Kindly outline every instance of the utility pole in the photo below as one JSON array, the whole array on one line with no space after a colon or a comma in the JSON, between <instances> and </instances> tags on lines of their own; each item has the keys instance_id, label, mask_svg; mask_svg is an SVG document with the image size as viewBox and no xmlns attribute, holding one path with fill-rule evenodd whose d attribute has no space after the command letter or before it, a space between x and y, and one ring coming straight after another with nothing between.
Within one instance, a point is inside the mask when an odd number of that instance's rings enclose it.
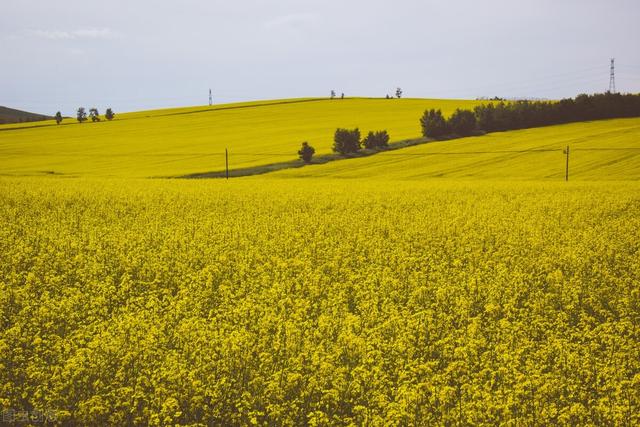
<instances>
[{"instance_id":1,"label":"utility pole","mask_svg":"<svg viewBox=\"0 0 640 427\"><path fill-rule=\"evenodd\" d=\"M568 182L569 178L569 155L570 151L569 150L569 146L567 146L565 151L566 155L566 159L565 176L565 181Z\"/></svg>"},{"instance_id":2,"label":"utility pole","mask_svg":"<svg viewBox=\"0 0 640 427\"><path fill-rule=\"evenodd\" d=\"M212 92L210 88L209 90L209 106L212 106L212 101L213 103L212 96Z\"/></svg>"},{"instance_id":3,"label":"utility pole","mask_svg":"<svg viewBox=\"0 0 640 427\"><path fill-rule=\"evenodd\" d=\"M616 93L615 78L615 67L614 63L615 59L611 57L610 64L610 72L609 93Z\"/></svg>"},{"instance_id":4,"label":"utility pole","mask_svg":"<svg viewBox=\"0 0 640 427\"><path fill-rule=\"evenodd\" d=\"M228 154L228 149L225 148L225 161L226 177L227 181L229 178L229 171Z\"/></svg>"}]
</instances>

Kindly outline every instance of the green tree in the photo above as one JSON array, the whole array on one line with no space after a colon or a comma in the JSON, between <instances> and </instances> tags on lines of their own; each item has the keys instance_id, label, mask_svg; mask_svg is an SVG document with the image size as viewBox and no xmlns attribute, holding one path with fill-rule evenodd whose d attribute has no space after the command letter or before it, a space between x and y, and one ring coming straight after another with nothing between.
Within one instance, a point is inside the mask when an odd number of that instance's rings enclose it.
<instances>
[{"instance_id":1,"label":"green tree","mask_svg":"<svg viewBox=\"0 0 640 427\"><path fill-rule=\"evenodd\" d=\"M397 98L400 99L402 96L403 92L401 88L399 86L396 90L396 94L395 92Z\"/></svg>"},{"instance_id":2,"label":"green tree","mask_svg":"<svg viewBox=\"0 0 640 427\"><path fill-rule=\"evenodd\" d=\"M77 111L77 120L80 124L81 123L87 120L87 116L86 111L84 107L80 107Z\"/></svg>"},{"instance_id":3,"label":"green tree","mask_svg":"<svg viewBox=\"0 0 640 427\"><path fill-rule=\"evenodd\" d=\"M467 136L471 134L475 129L476 125L476 117L474 113L469 110L457 109L448 120L448 126L451 131L456 134L462 136Z\"/></svg>"},{"instance_id":4,"label":"green tree","mask_svg":"<svg viewBox=\"0 0 640 427\"><path fill-rule=\"evenodd\" d=\"M93 122L99 122L100 120L98 109L94 107L90 109L90 117Z\"/></svg>"},{"instance_id":5,"label":"green tree","mask_svg":"<svg viewBox=\"0 0 640 427\"><path fill-rule=\"evenodd\" d=\"M310 163L312 158L315 153L315 149L311 146L306 141L302 143L302 147L301 148L298 152L299 157L306 163Z\"/></svg>"},{"instance_id":6,"label":"green tree","mask_svg":"<svg viewBox=\"0 0 640 427\"><path fill-rule=\"evenodd\" d=\"M358 128L352 130L339 128L335 130L334 140L333 151L341 154L356 153L360 148L360 132Z\"/></svg>"},{"instance_id":7,"label":"green tree","mask_svg":"<svg viewBox=\"0 0 640 427\"><path fill-rule=\"evenodd\" d=\"M429 137L434 138L441 137L445 135L449 132L447 122L443 116L441 110L430 109L425 112L420 120L422 129L422 132L425 137Z\"/></svg>"},{"instance_id":8,"label":"green tree","mask_svg":"<svg viewBox=\"0 0 640 427\"><path fill-rule=\"evenodd\" d=\"M106 112L105 113L105 118L110 121L115 117L115 114L111 108L107 108Z\"/></svg>"},{"instance_id":9,"label":"green tree","mask_svg":"<svg viewBox=\"0 0 640 427\"><path fill-rule=\"evenodd\" d=\"M62 122L63 118L60 111L58 111L55 115L55 119L57 124L59 125Z\"/></svg>"},{"instance_id":10,"label":"green tree","mask_svg":"<svg viewBox=\"0 0 640 427\"><path fill-rule=\"evenodd\" d=\"M365 148L369 149L382 148L388 147L389 140L389 136L386 130L382 130L384 131L369 132L365 138L363 139L362 144Z\"/></svg>"}]
</instances>

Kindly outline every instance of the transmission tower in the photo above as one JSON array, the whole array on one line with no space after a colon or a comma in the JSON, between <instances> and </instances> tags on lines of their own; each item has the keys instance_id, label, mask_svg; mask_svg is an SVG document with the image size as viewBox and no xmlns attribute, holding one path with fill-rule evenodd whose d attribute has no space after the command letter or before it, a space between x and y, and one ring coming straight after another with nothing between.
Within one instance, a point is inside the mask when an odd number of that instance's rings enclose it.
<instances>
[{"instance_id":1,"label":"transmission tower","mask_svg":"<svg viewBox=\"0 0 640 427\"><path fill-rule=\"evenodd\" d=\"M212 106L212 101L213 103L212 96L212 92L210 88L209 90L209 106Z\"/></svg>"},{"instance_id":2,"label":"transmission tower","mask_svg":"<svg viewBox=\"0 0 640 427\"><path fill-rule=\"evenodd\" d=\"M615 78L615 73L614 58L611 58L610 67L610 76L609 89L609 93L616 93Z\"/></svg>"}]
</instances>

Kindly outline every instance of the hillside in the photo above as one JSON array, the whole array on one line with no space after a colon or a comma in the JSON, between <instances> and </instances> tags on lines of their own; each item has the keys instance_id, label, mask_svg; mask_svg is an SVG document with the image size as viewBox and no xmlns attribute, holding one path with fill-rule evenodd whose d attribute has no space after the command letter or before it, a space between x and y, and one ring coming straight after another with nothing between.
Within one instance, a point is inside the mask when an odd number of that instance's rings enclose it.
<instances>
[{"instance_id":1,"label":"hillside","mask_svg":"<svg viewBox=\"0 0 640 427\"><path fill-rule=\"evenodd\" d=\"M338 127L360 127L361 131L388 129L393 141L420 136L419 118L426 108L441 108L446 115L458 108L471 108L481 102L476 101L421 99L361 99L328 100L323 98L265 101L247 103L148 111L120 114L116 110L116 121L79 124L72 119L66 119L60 127L50 121L27 127L16 125L0 126L0 173L6 175L39 175L52 173L75 176L118 176L133 177L172 176L224 169L224 149L230 149L230 168L247 167L295 159L301 142L308 141L316 148L318 154L330 153L334 131Z\"/></svg>"},{"instance_id":2,"label":"hillside","mask_svg":"<svg viewBox=\"0 0 640 427\"><path fill-rule=\"evenodd\" d=\"M515 131L492 133L482 136L435 142L393 151L379 153L372 156L286 170L267 175L273 177L307 177L407 179L443 178L504 179L533 179L564 180L566 156L563 152L566 146L570 145L570 179L593 180L640 180L640 118L584 122Z\"/></svg>"},{"instance_id":3,"label":"hillside","mask_svg":"<svg viewBox=\"0 0 640 427\"><path fill-rule=\"evenodd\" d=\"M0 124L22 123L29 122L34 122L48 120L52 120L52 117L40 114L23 111L1 106L0 107Z\"/></svg>"}]
</instances>

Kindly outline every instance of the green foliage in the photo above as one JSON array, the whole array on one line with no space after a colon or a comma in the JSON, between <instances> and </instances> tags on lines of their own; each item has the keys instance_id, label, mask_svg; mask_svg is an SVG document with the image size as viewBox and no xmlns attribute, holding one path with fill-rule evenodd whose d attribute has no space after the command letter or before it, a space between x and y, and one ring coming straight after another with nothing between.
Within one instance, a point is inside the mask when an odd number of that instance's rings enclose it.
<instances>
[{"instance_id":1,"label":"green foliage","mask_svg":"<svg viewBox=\"0 0 640 427\"><path fill-rule=\"evenodd\" d=\"M310 163L315 152L315 149L311 146L306 141L302 143L302 147L301 148L298 152L299 157L306 163Z\"/></svg>"},{"instance_id":2,"label":"green foliage","mask_svg":"<svg viewBox=\"0 0 640 427\"><path fill-rule=\"evenodd\" d=\"M360 133L358 128L352 130L339 128L335 130L334 139L333 151L343 155L357 152L361 148Z\"/></svg>"},{"instance_id":3,"label":"green foliage","mask_svg":"<svg viewBox=\"0 0 640 427\"><path fill-rule=\"evenodd\" d=\"M501 102L478 106L474 108L479 128L487 132L502 131L535 127L591 120L631 117L640 117L640 95L604 93L591 95L580 95L573 99L569 98L554 102L535 102L529 101Z\"/></svg>"},{"instance_id":4,"label":"green foliage","mask_svg":"<svg viewBox=\"0 0 640 427\"><path fill-rule=\"evenodd\" d=\"M436 138L444 136L449 133L449 129L446 121L440 109L431 109L426 111L425 111L420 121L421 122L422 132L423 136L432 138Z\"/></svg>"},{"instance_id":5,"label":"green foliage","mask_svg":"<svg viewBox=\"0 0 640 427\"><path fill-rule=\"evenodd\" d=\"M62 122L63 118L60 111L58 111L55 115L55 120L58 125Z\"/></svg>"},{"instance_id":6,"label":"green foliage","mask_svg":"<svg viewBox=\"0 0 640 427\"><path fill-rule=\"evenodd\" d=\"M105 113L105 118L109 121L113 120L115 116L115 114L111 108L107 108L106 112Z\"/></svg>"},{"instance_id":7,"label":"green foliage","mask_svg":"<svg viewBox=\"0 0 640 427\"><path fill-rule=\"evenodd\" d=\"M472 134L475 129L476 125L476 117L472 111L460 109L456 109L456 110L448 120L447 125L450 131L457 135L462 136L467 136Z\"/></svg>"},{"instance_id":8,"label":"green foliage","mask_svg":"<svg viewBox=\"0 0 640 427\"><path fill-rule=\"evenodd\" d=\"M386 130L374 132L370 131L362 142L362 146L367 149L384 148L388 147L390 138Z\"/></svg>"}]
</instances>

